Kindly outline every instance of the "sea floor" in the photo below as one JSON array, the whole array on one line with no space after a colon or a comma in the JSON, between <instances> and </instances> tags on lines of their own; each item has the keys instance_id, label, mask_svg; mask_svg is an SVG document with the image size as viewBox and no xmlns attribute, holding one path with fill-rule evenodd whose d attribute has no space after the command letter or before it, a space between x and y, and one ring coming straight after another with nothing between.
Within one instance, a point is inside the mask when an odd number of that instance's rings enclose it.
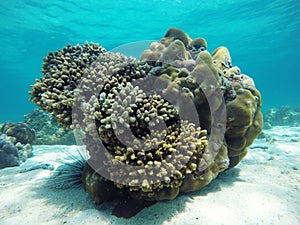
<instances>
[{"instance_id":1,"label":"sea floor","mask_svg":"<svg viewBox=\"0 0 300 225\"><path fill-rule=\"evenodd\" d=\"M130 219L123 219L110 215L115 203L106 203L100 206L95 206L89 196L83 189L77 188L58 190L49 187L49 178L53 175L52 164L55 168L61 165L66 156L66 151L75 151L80 146L34 146L34 156L19 167L7 168L0 170L0 225L24 224L31 224L73 224L99 224L103 225L110 224L116 225L125 224L165 225L169 224L182 225L233 225L257 224L272 225L293 225L300 224L300 127L274 127L273 129L265 130L266 138L256 140L249 150L248 154L237 167L223 173L206 187L199 191L189 194L180 196L174 200L161 202L145 209ZM29 170L40 165L47 165L42 168Z\"/></svg>"}]
</instances>

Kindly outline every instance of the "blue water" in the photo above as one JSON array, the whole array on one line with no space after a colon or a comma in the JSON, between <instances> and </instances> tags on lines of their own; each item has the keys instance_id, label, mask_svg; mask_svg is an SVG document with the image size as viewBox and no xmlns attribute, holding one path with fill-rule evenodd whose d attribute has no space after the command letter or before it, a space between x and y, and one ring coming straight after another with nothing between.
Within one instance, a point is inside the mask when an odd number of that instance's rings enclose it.
<instances>
[{"instance_id":1,"label":"blue water","mask_svg":"<svg viewBox=\"0 0 300 225\"><path fill-rule=\"evenodd\" d=\"M68 43L74 44L81 43L87 40L99 43L108 50L112 49L120 45L136 41L160 39L170 27L177 27L183 30L193 38L204 37L208 43L208 49L211 53L216 47L224 45L229 48L234 64L239 66L243 73L250 75L254 80L263 97L263 110L283 105L300 106L300 74L299 70L300 58L300 0L294 0L213 0L209 1L189 0L133 0L127 1L113 0L48 0L44 1L36 0L17 0L5 1L1 0L0 5L0 69L1 73L0 92L1 99L0 122L9 121L23 121L23 115L28 113L36 106L28 101L29 96L27 93L30 89L29 85L34 83L35 78L39 78L41 74L42 59L49 51L61 48Z\"/></svg>"}]
</instances>

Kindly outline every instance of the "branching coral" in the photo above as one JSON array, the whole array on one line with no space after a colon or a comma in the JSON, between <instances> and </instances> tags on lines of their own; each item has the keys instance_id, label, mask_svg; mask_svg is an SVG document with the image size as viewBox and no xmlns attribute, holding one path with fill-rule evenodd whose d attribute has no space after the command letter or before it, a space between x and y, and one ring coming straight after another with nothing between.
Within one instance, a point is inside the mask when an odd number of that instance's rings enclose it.
<instances>
[{"instance_id":1,"label":"branching coral","mask_svg":"<svg viewBox=\"0 0 300 225\"><path fill-rule=\"evenodd\" d=\"M66 56L66 50L59 51L46 57L43 69L44 76L32 87L31 100L45 110L53 113L60 123L71 128L79 128L85 132L84 142L91 157L84 168L82 178L85 190L90 194L96 203L118 199L120 203L113 212L117 216L128 217L132 216L145 207L161 200L169 200L175 198L178 194L198 190L205 186L221 172L236 165L247 154L247 148L262 129L261 97L251 78L240 71L239 67L233 66L228 49L224 47L217 48L212 55L208 52L206 40L202 38L192 39L180 29L171 28L161 40L150 45L150 49L144 51L139 61L121 54L108 52L96 44L73 47L68 45L69 52L75 51L74 60L81 66L79 70L68 60L61 60L62 56Z\"/></svg>"},{"instance_id":2,"label":"branching coral","mask_svg":"<svg viewBox=\"0 0 300 225\"><path fill-rule=\"evenodd\" d=\"M32 96L30 100L34 102L44 110L54 114L56 118L61 125L68 126L72 124L71 111L73 105L74 91L84 73L84 71L92 62L96 60L99 55L106 51L104 48L94 43L87 43L87 42L82 45L77 44L76 46L72 46L69 44L64 48L54 52L50 52L44 59L42 70L44 76L39 79L36 79L36 83L31 86L33 90L29 93Z\"/></svg>"}]
</instances>

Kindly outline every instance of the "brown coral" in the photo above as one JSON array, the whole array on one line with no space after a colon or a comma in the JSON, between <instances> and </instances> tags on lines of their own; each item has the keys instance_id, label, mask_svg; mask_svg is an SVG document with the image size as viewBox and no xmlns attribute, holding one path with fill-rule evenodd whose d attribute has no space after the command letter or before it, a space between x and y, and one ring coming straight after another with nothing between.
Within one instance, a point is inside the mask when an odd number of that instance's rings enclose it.
<instances>
[{"instance_id":1,"label":"brown coral","mask_svg":"<svg viewBox=\"0 0 300 225\"><path fill-rule=\"evenodd\" d=\"M199 51L197 55L193 54L191 46L193 42L199 42L206 46L205 40L199 38L192 41L186 41L186 49L178 48L176 55L188 55L188 57L174 58L172 63L163 55L168 54L168 48L179 39L178 31L171 30L159 43L164 46L158 50L154 48L145 51L141 58L144 61L151 62L153 54L158 51L160 55L159 59L164 63L170 64L177 68L172 70L163 70L159 71L163 76L172 82L168 85L173 87L179 85L185 89L193 98L198 111L199 119L202 127L207 129L209 135L211 130L212 120L217 118L212 118L210 114L219 110L223 106L222 97L226 104L226 109L227 117L225 138L230 160L230 167L234 166L247 154L247 148L253 141L260 132L262 128L262 118L260 110L261 106L261 97L259 91L256 89L252 78L244 74L241 74L241 70L236 66L232 66L232 60L229 52L227 48L222 46L216 49L211 56L207 51ZM222 90L222 96L220 99L220 90Z\"/></svg>"},{"instance_id":2,"label":"brown coral","mask_svg":"<svg viewBox=\"0 0 300 225\"><path fill-rule=\"evenodd\" d=\"M139 62L118 53L105 53L101 49L88 60L81 55L76 58L84 64L78 76L71 78L77 88L75 93L68 76L56 70L45 70L45 76L33 84L32 100L45 110L53 112L61 124L84 130L86 135L84 141L91 157L86 166L82 177L85 189L92 197L96 203L118 199L127 199L119 204L114 211L115 215L129 217L156 201L173 199L181 192L195 191L205 186L221 172L236 165L247 154L247 148L262 129L261 97L251 78L241 72L238 67L232 65L232 61L227 47L218 47L211 55L207 50L207 44L204 38L192 39L180 29L171 28L160 41L151 43L150 48L144 51ZM61 61L51 60L49 68L57 68ZM57 86L68 88L66 92L58 91ZM72 67L69 67L66 74L71 75ZM133 210L127 213L123 209L127 207ZM71 117L74 123L70 126ZM97 54L98 60L93 59ZM81 73L85 69L86 74Z\"/></svg>"},{"instance_id":3,"label":"brown coral","mask_svg":"<svg viewBox=\"0 0 300 225\"><path fill-rule=\"evenodd\" d=\"M92 62L96 60L99 55L106 51L104 48L94 43L87 43L87 42L82 45L78 44L72 47L69 43L65 48L54 52L50 52L44 59L42 70L44 76L39 79L36 79L36 83L32 85L32 89L29 93L31 96L30 100L35 103L47 112L53 113L55 117L61 125L68 126L72 124L71 111L73 105L74 91L84 73L85 69L90 66Z\"/></svg>"},{"instance_id":4,"label":"brown coral","mask_svg":"<svg viewBox=\"0 0 300 225\"><path fill-rule=\"evenodd\" d=\"M1 128L1 133L5 134L8 136L10 136L16 138L16 142L19 142L23 144L28 144L32 145L34 140L35 140L35 131L29 127L26 123L5 123Z\"/></svg>"}]
</instances>

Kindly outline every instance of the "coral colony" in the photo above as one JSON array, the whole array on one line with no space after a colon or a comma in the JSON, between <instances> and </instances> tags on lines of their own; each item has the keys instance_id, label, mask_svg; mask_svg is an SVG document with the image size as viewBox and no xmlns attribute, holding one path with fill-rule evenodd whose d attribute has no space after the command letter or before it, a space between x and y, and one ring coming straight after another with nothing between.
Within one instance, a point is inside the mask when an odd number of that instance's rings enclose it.
<instances>
[{"instance_id":1,"label":"coral colony","mask_svg":"<svg viewBox=\"0 0 300 225\"><path fill-rule=\"evenodd\" d=\"M52 113L60 124L70 129L81 129L85 132L84 143L90 156L85 164L82 174L83 187L90 195L96 204L114 200L120 201L112 212L116 216L129 218L144 208L162 200L171 200L180 194L198 190L210 183L221 172L237 165L247 153L247 149L262 130L261 96L250 77L242 73L238 66L233 66L229 51L226 47L219 47L210 54L207 50L206 40L202 38L192 39L180 29L171 28L160 41L151 43L150 48L145 50L139 60L117 53L108 52L102 47L94 43L73 46L69 45L62 49L48 54L44 59L42 71L44 75L32 85L31 100L43 110Z\"/></svg>"}]
</instances>

